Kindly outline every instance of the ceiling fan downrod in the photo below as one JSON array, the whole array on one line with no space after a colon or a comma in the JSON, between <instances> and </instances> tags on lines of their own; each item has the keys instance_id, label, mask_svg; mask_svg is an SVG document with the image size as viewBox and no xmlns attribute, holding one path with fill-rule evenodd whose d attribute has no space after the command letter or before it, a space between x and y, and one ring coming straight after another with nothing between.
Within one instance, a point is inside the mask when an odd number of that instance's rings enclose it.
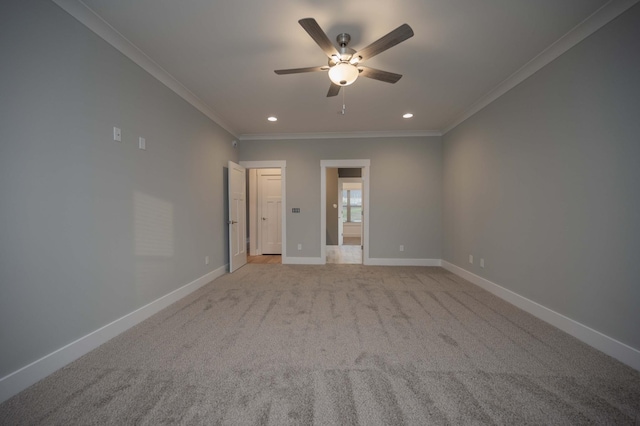
<instances>
[{"instance_id":1,"label":"ceiling fan downrod","mask_svg":"<svg viewBox=\"0 0 640 426\"><path fill-rule=\"evenodd\" d=\"M357 52L353 49L347 47L351 39L350 34L346 33L341 33L335 38L339 46L339 55L332 55L333 62L337 64L342 62L349 63L353 65L359 61L360 57L353 55ZM355 60L355 62L352 61Z\"/></svg>"}]
</instances>

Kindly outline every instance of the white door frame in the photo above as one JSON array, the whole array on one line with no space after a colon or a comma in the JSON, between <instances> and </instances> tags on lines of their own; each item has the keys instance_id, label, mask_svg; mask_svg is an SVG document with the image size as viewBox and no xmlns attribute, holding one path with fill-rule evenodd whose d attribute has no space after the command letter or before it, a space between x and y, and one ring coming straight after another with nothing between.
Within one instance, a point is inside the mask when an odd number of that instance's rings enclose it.
<instances>
[{"instance_id":1,"label":"white door frame","mask_svg":"<svg viewBox=\"0 0 640 426\"><path fill-rule=\"evenodd\" d=\"M362 213L364 225L362 233L363 249L363 264L366 265L370 264L369 251L369 213L370 185L369 181L370 171L370 159L361 159L357 160L321 160L321 228L321 264L326 264L326 168L362 168L363 202L363 213Z\"/></svg>"},{"instance_id":2,"label":"white door frame","mask_svg":"<svg viewBox=\"0 0 640 426\"><path fill-rule=\"evenodd\" d=\"M267 160L265 161L240 161L239 164L247 169L279 168L281 171L281 182L282 204L282 263L286 263L287 258L286 241L286 219L287 215L286 204L286 161L282 160Z\"/></svg>"}]
</instances>

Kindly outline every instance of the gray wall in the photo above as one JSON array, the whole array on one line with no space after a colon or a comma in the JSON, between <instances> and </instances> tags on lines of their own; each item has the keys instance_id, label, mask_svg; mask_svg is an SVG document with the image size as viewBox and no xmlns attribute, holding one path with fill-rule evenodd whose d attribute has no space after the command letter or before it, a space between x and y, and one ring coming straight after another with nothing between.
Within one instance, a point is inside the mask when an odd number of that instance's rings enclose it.
<instances>
[{"instance_id":1,"label":"gray wall","mask_svg":"<svg viewBox=\"0 0 640 426\"><path fill-rule=\"evenodd\" d=\"M640 308L640 195L640 118L640 4L628 11L444 136L444 259L479 275L640 350ZM468 254L486 259L486 269L468 263Z\"/></svg>"},{"instance_id":2,"label":"gray wall","mask_svg":"<svg viewBox=\"0 0 640 426\"><path fill-rule=\"evenodd\" d=\"M0 252L0 378L227 263L225 213L226 163L238 158L231 146L232 137L50 1L0 2ZM122 128L122 142L112 141L112 126ZM137 150L137 136L147 137L147 151ZM204 265L204 256L211 256L210 265Z\"/></svg>"},{"instance_id":3,"label":"gray wall","mask_svg":"<svg viewBox=\"0 0 640 426\"><path fill-rule=\"evenodd\" d=\"M333 207L334 204L338 204L338 168L327 168L326 173L326 245L338 245L339 241L338 216L338 209Z\"/></svg>"},{"instance_id":4,"label":"gray wall","mask_svg":"<svg viewBox=\"0 0 640 426\"><path fill-rule=\"evenodd\" d=\"M370 258L397 258L440 259L442 234L441 198L442 188L442 146L440 137L414 137L410 138L335 139L288 140L280 141L243 141L239 143L241 160L251 161L270 160L286 160L287 244L287 255L293 257L319 257L321 241L320 230L320 161L340 159L371 159L370 176ZM301 214L291 214L291 207L301 207ZM399 245L405 245L405 252L399 252ZM297 250L298 243L302 243L302 250Z\"/></svg>"}]
</instances>

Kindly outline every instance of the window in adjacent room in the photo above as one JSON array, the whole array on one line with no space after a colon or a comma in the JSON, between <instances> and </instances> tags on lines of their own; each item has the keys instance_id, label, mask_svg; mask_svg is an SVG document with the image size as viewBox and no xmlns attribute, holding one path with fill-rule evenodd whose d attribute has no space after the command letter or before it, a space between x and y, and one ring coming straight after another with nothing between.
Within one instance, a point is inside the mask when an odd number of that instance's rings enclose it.
<instances>
[{"instance_id":1,"label":"window in adjacent room","mask_svg":"<svg viewBox=\"0 0 640 426\"><path fill-rule=\"evenodd\" d=\"M356 184L358 187L345 184L342 193L342 205L343 209L342 214L343 222L355 222L357 223L362 222L362 190L360 184Z\"/></svg>"}]
</instances>

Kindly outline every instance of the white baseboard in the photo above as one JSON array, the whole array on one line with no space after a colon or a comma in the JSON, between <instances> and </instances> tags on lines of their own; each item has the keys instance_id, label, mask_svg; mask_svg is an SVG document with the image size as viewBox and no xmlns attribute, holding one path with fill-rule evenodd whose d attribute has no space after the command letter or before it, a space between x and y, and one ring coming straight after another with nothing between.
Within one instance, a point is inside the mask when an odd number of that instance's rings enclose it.
<instances>
[{"instance_id":1,"label":"white baseboard","mask_svg":"<svg viewBox=\"0 0 640 426\"><path fill-rule=\"evenodd\" d=\"M365 260L364 265L381 266L441 266L441 259L417 259L395 258L370 258Z\"/></svg>"},{"instance_id":2,"label":"white baseboard","mask_svg":"<svg viewBox=\"0 0 640 426\"><path fill-rule=\"evenodd\" d=\"M96 348L114 337L130 328L210 282L226 273L228 265L224 265L191 282L120 318L37 360L0 379L0 403Z\"/></svg>"},{"instance_id":3,"label":"white baseboard","mask_svg":"<svg viewBox=\"0 0 640 426\"><path fill-rule=\"evenodd\" d=\"M292 257L282 255L282 264L293 264L314 265L323 265L326 263L322 257Z\"/></svg>"},{"instance_id":4,"label":"white baseboard","mask_svg":"<svg viewBox=\"0 0 640 426\"><path fill-rule=\"evenodd\" d=\"M364 265L379 266L441 266L441 259L411 259L389 258L365 258L363 262ZM282 264L294 264L317 265L323 265L327 262L320 257L282 257Z\"/></svg>"},{"instance_id":5,"label":"white baseboard","mask_svg":"<svg viewBox=\"0 0 640 426\"><path fill-rule=\"evenodd\" d=\"M635 369L640 371L640 351L576 321L503 287L453 264L443 260L442 267L490 292L508 302L544 321L577 338L585 343L626 364Z\"/></svg>"}]
</instances>

